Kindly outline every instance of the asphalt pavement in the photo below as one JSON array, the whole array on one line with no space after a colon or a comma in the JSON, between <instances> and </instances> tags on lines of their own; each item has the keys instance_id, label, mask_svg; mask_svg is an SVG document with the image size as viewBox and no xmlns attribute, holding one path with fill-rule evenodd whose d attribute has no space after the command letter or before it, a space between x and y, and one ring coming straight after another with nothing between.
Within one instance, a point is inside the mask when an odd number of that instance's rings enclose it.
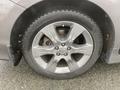
<instances>
[{"instance_id":1,"label":"asphalt pavement","mask_svg":"<svg viewBox=\"0 0 120 90\"><path fill-rule=\"evenodd\" d=\"M99 61L95 64L93 68L91 69L86 73L85 74L73 79L67 80L53 80L42 76L35 73L22 59L22 61L19 66L16 67L12 66L12 63L8 61L0 61L0 90L120 90L120 64L108 65L101 61Z\"/></svg>"}]
</instances>

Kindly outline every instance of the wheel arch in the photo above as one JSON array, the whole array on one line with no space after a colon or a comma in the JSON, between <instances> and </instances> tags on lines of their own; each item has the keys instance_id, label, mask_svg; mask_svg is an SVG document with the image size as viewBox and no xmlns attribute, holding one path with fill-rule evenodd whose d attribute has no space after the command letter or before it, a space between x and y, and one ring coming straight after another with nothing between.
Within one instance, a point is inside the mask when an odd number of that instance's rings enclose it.
<instances>
[{"instance_id":1,"label":"wheel arch","mask_svg":"<svg viewBox=\"0 0 120 90\"><path fill-rule=\"evenodd\" d=\"M38 17L44 14L44 13L51 12L53 10L60 9L58 10L66 9L67 7L68 11L70 9L74 10L79 11L87 15L93 19L97 24L101 30L103 35L104 40L104 44L101 57L105 59L108 59L110 55L114 45L115 33L114 26L112 22L112 21L109 16L103 9L89 1L85 0L60 0L60 2L56 0L44 0L32 6L24 11L16 21L14 25L11 33L10 42L11 50L13 54L15 61L14 59L14 64L15 66L18 65L20 60L22 56L21 50L22 40L23 35L27 28L31 23L32 22Z\"/></svg>"}]
</instances>

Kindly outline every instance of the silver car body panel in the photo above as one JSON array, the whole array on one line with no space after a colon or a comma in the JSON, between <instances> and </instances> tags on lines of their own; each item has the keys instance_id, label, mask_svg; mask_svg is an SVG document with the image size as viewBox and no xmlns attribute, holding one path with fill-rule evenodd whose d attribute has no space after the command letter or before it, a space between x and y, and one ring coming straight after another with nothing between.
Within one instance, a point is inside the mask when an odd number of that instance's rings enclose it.
<instances>
[{"instance_id":1,"label":"silver car body panel","mask_svg":"<svg viewBox=\"0 0 120 90\"><path fill-rule=\"evenodd\" d=\"M0 3L0 59L3 60L1 59L5 60L9 60L9 54L8 49L10 45L10 37L12 29L16 21L21 14L28 8L37 3L43 1L41 0L1 0ZM102 8L110 17L114 25L115 29L115 41L113 50L111 55L110 56L109 60L106 60L106 62L110 64L113 63L119 63L120 61L120 55L118 53L120 46L120 39L119 41L120 35L119 37L120 33L120 9L119 11L120 7L120 0L90 0L88 1L92 2Z\"/></svg>"}]
</instances>

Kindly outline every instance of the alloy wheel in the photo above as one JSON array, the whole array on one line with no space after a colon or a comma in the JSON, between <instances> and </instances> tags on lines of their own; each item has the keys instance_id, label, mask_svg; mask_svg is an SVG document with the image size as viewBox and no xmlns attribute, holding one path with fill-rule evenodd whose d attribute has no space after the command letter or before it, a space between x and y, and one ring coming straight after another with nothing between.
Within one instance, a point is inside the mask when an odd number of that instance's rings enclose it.
<instances>
[{"instance_id":1,"label":"alloy wheel","mask_svg":"<svg viewBox=\"0 0 120 90\"><path fill-rule=\"evenodd\" d=\"M88 61L92 55L92 54L94 47L93 40L90 34L86 28L79 24L74 22L68 21L59 21L50 24L46 26L38 32L33 41L32 48L32 54L34 59L39 65L41 67L45 70L52 73L60 74L71 73L77 70L85 65Z\"/></svg>"}]
</instances>

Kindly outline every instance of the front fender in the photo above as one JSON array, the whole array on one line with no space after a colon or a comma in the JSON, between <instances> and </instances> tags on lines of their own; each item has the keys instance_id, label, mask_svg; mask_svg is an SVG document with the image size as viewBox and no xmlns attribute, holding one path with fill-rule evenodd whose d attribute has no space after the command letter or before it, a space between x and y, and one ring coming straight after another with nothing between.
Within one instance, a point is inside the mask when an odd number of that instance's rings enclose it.
<instances>
[{"instance_id":1,"label":"front fender","mask_svg":"<svg viewBox=\"0 0 120 90\"><path fill-rule=\"evenodd\" d=\"M120 27L119 22L120 24L120 9L119 11L120 5L120 0L87 0L97 5L103 9L110 17L114 25L115 31L115 38L113 50L111 54L110 59L107 59L106 62L109 63L116 63L120 62L120 58L119 60L120 57L118 53L120 44L119 36L120 34L120 30L119 32ZM16 15L17 17L24 12L24 10L25 10L35 4L44 0L9 0L14 3L15 3L25 9L23 10L20 12ZM13 24L17 19L16 17L12 23Z\"/></svg>"},{"instance_id":2,"label":"front fender","mask_svg":"<svg viewBox=\"0 0 120 90\"><path fill-rule=\"evenodd\" d=\"M0 3L0 60L9 60L9 53L8 49L9 51L10 41L10 37L12 28L15 22L18 17L25 9L14 3L8 0L1 0Z\"/></svg>"}]
</instances>

